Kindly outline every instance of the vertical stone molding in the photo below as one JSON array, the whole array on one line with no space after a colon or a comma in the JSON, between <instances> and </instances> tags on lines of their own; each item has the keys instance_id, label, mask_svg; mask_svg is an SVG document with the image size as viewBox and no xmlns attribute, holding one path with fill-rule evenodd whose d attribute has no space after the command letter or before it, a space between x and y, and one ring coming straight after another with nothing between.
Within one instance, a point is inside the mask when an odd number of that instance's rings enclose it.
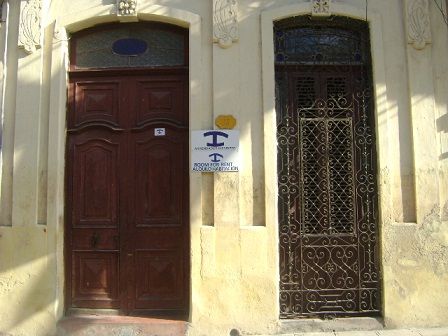
<instances>
[{"instance_id":1,"label":"vertical stone molding","mask_svg":"<svg viewBox=\"0 0 448 336\"><path fill-rule=\"evenodd\" d=\"M238 18L237 20L238 7L237 0L214 0L213 4L213 8L214 42L218 43L219 46L223 48L229 48L234 42L238 41L239 37L238 28Z\"/></svg>"},{"instance_id":2,"label":"vertical stone molding","mask_svg":"<svg viewBox=\"0 0 448 336\"><path fill-rule=\"evenodd\" d=\"M420 50L424 49L427 44L431 43L430 19L429 15L428 4L428 0L406 0L406 15L405 15L407 22L406 21L407 35L408 43L412 45L415 49Z\"/></svg>"},{"instance_id":3,"label":"vertical stone molding","mask_svg":"<svg viewBox=\"0 0 448 336\"><path fill-rule=\"evenodd\" d=\"M137 0L117 0L117 15L120 16L136 16L137 14Z\"/></svg>"},{"instance_id":4,"label":"vertical stone molding","mask_svg":"<svg viewBox=\"0 0 448 336\"><path fill-rule=\"evenodd\" d=\"M311 4L312 6L311 12L312 16L321 17L329 17L331 14L331 8L332 0L312 0Z\"/></svg>"},{"instance_id":5,"label":"vertical stone molding","mask_svg":"<svg viewBox=\"0 0 448 336\"><path fill-rule=\"evenodd\" d=\"M42 7L41 0L29 0L21 2L21 10L19 28L19 32L18 45L23 48L29 54L35 52L41 45L41 11Z\"/></svg>"},{"instance_id":6,"label":"vertical stone molding","mask_svg":"<svg viewBox=\"0 0 448 336\"><path fill-rule=\"evenodd\" d=\"M434 80L433 74L434 66L432 59L432 48L425 48L431 41L430 20L429 13L429 0L405 0L405 15L408 47L406 47L409 84L409 92L413 145L412 143L414 165L416 205L416 219L418 224L431 225L440 220L440 188L438 170L439 159L437 130L435 122L437 115Z\"/></svg>"}]
</instances>

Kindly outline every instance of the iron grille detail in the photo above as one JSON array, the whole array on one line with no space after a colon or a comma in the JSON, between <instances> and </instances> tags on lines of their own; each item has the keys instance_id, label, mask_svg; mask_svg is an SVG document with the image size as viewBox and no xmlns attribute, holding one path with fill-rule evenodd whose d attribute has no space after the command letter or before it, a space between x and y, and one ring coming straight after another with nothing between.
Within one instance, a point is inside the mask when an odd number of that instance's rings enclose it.
<instances>
[{"instance_id":1,"label":"iron grille detail","mask_svg":"<svg viewBox=\"0 0 448 336\"><path fill-rule=\"evenodd\" d=\"M350 64L350 60L341 64L319 62L310 65L308 57L301 63L301 54L292 55L291 43L285 40L285 35L295 39L295 34L313 31L312 24L304 29L291 28L291 19L283 27L280 23L276 27L276 59L284 59L276 64L276 95L278 162L280 260L280 318L377 315L380 311L378 254L375 147L369 73L369 62L365 60L367 53L358 47L366 45L365 40L355 40L366 37L357 33L351 36L349 30L344 31L344 40L350 40L349 46L343 49L347 55L363 54L358 64ZM288 57L295 61L291 64L284 60L285 53L280 57L282 45L289 46ZM325 28L318 27L319 41L337 41L338 39L325 38ZM333 27L327 34L340 30ZM331 60L331 55L325 55L324 60ZM301 36L296 40L307 40ZM325 25L320 22L313 25Z\"/></svg>"},{"instance_id":2,"label":"iron grille detail","mask_svg":"<svg viewBox=\"0 0 448 336\"><path fill-rule=\"evenodd\" d=\"M301 220L303 224L305 234L319 234L354 233L354 220L353 170L352 151L353 139L351 119L345 118L340 120L319 118L313 119L300 118L299 135L301 142L301 152L302 156L299 167L301 173L303 192L301 201L303 214Z\"/></svg>"}]
</instances>

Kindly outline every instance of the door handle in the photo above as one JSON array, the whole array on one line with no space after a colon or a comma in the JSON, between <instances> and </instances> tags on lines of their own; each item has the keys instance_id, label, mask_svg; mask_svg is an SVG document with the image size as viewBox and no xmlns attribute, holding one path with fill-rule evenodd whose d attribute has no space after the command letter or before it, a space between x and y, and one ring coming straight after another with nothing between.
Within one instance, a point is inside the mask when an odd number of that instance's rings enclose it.
<instances>
[{"instance_id":1,"label":"door handle","mask_svg":"<svg viewBox=\"0 0 448 336\"><path fill-rule=\"evenodd\" d=\"M91 238L91 246L94 248L96 248L99 242L100 238L99 234L98 233L94 233Z\"/></svg>"}]
</instances>

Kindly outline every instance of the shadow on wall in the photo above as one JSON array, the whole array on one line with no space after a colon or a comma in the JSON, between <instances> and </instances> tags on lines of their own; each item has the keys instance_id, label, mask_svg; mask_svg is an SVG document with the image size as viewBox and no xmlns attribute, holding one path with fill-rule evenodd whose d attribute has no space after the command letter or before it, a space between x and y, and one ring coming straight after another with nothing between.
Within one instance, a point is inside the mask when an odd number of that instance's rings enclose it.
<instances>
[{"instance_id":1,"label":"shadow on wall","mask_svg":"<svg viewBox=\"0 0 448 336\"><path fill-rule=\"evenodd\" d=\"M15 48L9 51L7 61L15 60L8 64L8 77L5 85L8 89L4 98L9 101L7 107L13 116L4 126L13 130L6 144L11 154L6 161L13 173L7 185L10 189L7 196L0 201L8 206L1 209L5 211L9 220L2 223L0 227L0 335L52 335L55 327L55 308L58 302L57 293L56 239L56 225L61 222L59 218L48 218L46 211L47 205L47 189L52 189L58 178L46 179L48 156L43 147L48 145L49 126L48 122L49 108L47 100L50 94L48 88L49 82L56 82L61 70L50 80L50 67L40 64L41 58L51 57L51 44L28 56L23 50ZM14 37L13 27L8 38ZM46 81L41 83L42 77Z\"/></svg>"},{"instance_id":2,"label":"shadow on wall","mask_svg":"<svg viewBox=\"0 0 448 336\"><path fill-rule=\"evenodd\" d=\"M446 135L444 136L448 136L448 110L446 113L437 119L436 123L437 127L437 131L441 133L445 133ZM439 159L442 160L448 159L448 151L441 153Z\"/></svg>"}]
</instances>

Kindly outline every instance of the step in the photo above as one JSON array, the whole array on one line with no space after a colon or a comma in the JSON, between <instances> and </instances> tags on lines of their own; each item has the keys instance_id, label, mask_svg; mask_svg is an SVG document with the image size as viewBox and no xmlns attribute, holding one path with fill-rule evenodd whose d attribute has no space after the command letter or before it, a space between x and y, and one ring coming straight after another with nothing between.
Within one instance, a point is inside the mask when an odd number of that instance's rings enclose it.
<instances>
[{"instance_id":1,"label":"step","mask_svg":"<svg viewBox=\"0 0 448 336\"><path fill-rule=\"evenodd\" d=\"M183 321L165 319L121 316L107 316L87 315L85 316L72 316L64 318L58 323L56 336L144 336L185 336L187 329L187 322Z\"/></svg>"}]
</instances>

